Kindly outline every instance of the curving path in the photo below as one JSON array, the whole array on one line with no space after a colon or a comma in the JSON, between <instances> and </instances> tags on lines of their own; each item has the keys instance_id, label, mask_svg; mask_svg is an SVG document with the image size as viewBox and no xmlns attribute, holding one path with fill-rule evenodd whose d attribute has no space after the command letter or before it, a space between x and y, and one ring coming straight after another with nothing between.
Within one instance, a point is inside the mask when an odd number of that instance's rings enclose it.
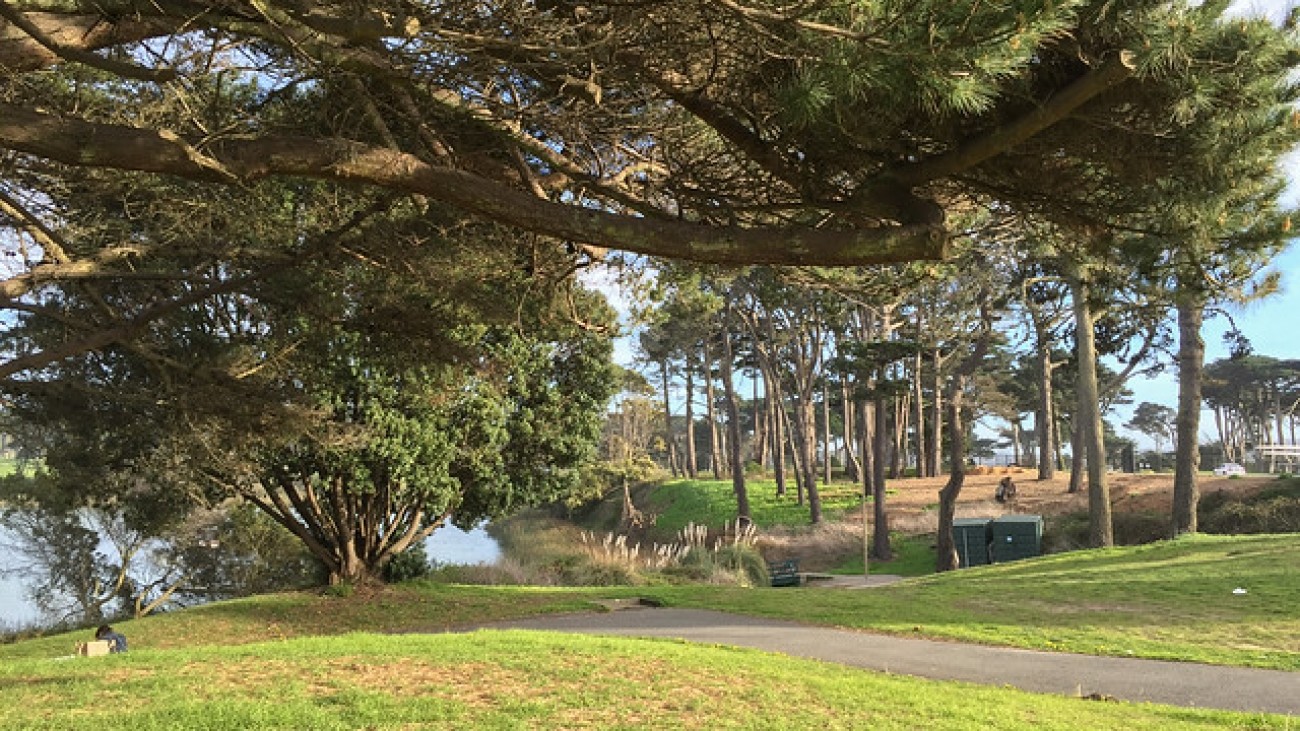
<instances>
[{"instance_id":1,"label":"curving path","mask_svg":"<svg viewBox=\"0 0 1300 731\"><path fill-rule=\"evenodd\" d=\"M887 636L705 610L634 607L609 612L556 615L487 625L483 628L515 628L646 637L667 637L699 642L749 647L873 670L936 679L1011 686L1030 691L1080 696L1096 695L1127 701L1162 703L1176 706L1300 715L1300 673L1149 660L1075 655Z\"/></svg>"}]
</instances>

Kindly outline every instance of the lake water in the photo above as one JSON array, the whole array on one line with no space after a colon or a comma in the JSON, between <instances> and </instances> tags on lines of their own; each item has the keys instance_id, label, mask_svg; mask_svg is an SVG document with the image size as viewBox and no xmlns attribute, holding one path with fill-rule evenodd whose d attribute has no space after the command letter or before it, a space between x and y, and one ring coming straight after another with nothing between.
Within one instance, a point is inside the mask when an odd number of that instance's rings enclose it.
<instances>
[{"instance_id":1,"label":"lake water","mask_svg":"<svg viewBox=\"0 0 1300 731\"><path fill-rule=\"evenodd\" d=\"M485 529L485 524L481 524L469 531L464 531L454 526L449 525L439 529L426 541L425 548L430 559L440 565L458 565L495 564L501 557L501 551L497 542Z\"/></svg>"},{"instance_id":2,"label":"lake water","mask_svg":"<svg viewBox=\"0 0 1300 731\"><path fill-rule=\"evenodd\" d=\"M500 547L481 524L467 532L449 524L435 532L426 542L426 551L430 559L441 565L494 564L501 556ZM9 573L5 570L22 568L21 558L8 547L8 534L0 527L0 630L32 625L40 619L39 613L26 596L27 589L34 577L20 573ZM105 543L100 550L109 550Z\"/></svg>"}]
</instances>

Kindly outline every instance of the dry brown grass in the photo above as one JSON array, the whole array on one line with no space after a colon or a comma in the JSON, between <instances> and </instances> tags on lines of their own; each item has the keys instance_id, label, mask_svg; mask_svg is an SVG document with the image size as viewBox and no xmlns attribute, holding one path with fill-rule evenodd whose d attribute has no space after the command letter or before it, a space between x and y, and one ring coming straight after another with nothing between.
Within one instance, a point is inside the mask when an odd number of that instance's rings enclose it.
<instances>
[{"instance_id":1,"label":"dry brown grass","mask_svg":"<svg viewBox=\"0 0 1300 731\"><path fill-rule=\"evenodd\" d=\"M862 540L861 523L847 521L826 523L818 526L800 527L781 526L765 529L754 544L768 560L778 560L799 557L802 570L823 571L842 563L845 555L861 552Z\"/></svg>"},{"instance_id":2,"label":"dry brown grass","mask_svg":"<svg viewBox=\"0 0 1300 731\"><path fill-rule=\"evenodd\" d=\"M957 502L957 517L993 517L1013 513L1052 515L1087 510L1087 489L1074 494L1068 493L1068 475L1063 474L1050 481L1037 481L1034 470L1004 468L971 468L980 472L968 474ZM889 480L886 502L890 515L892 529L912 533L910 526L918 526L917 532L933 531L939 491L948 482L946 476ZM1107 475L1112 504L1116 511L1167 511L1171 508L1173 474L1112 474ZM1198 487L1203 495L1220 490L1245 493L1255 492L1276 478L1266 475L1254 475L1236 479L1202 475ZM1016 482L1018 495L1013 501L1003 504L994 501L994 491L999 480L1008 475ZM847 515L846 521L858 521L857 515Z\"/></svg>"}]
</instances>

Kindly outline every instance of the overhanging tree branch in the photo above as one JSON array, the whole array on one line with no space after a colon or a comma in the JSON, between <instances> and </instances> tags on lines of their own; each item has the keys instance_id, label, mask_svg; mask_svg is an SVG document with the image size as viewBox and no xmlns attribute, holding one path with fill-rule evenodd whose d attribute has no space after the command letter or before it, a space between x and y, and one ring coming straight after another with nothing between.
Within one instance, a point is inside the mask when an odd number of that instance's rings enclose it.
<instances>
[{"instance_id":1,"label":"overhanging tree branch","mask_svg":"<svg viewBox=\"0 0 1300 731\"><path fill-rule=\"evenodd\" d=\"M544 235L638 253L719 264L873 265L943 258L948 238L942 226L928 224L835 230L788 227L709 226L677 220L653 220L542 200L529 193L461 171L433 166L409 154L344 140L285 136L254 139L220 139L201 147L170 133L67 119L13 105L0 104L0 146L72 165L167 174L205 182L246 183L273 176L297 176L368 185L428 196L471 214Z\"/></svg>"},{"instance_id":2,"label":"overhanging tree branch","mask_svg":"<svg viewBox=\"0 0 1300 731\"><path fill-rule=\"evenodd\" d=\"M1136 66L1132 52L1123 51L1068 85L1023 116L973 139L946 153L895 169L881 176L896 183L910 186L948 177L970 168L1011 148L1064 119L1085 103L1130 77Z\"/></svg>"},{"instance_id":3,"label":"overhanging tree branch","mask_svg":"<svg viewBox=\"0 0 1300 731\"><path fill-rule=\"evenodd\" d=\"M7 21L49 52L62 59L86 65L126 78L159 83L170 81L177 77L173 69L150 69L133 64L99 56L92 52L73 46L66 46L49 36L37 25L7 2L0 0L0 17Z\"/></svg>"}]
</instances>

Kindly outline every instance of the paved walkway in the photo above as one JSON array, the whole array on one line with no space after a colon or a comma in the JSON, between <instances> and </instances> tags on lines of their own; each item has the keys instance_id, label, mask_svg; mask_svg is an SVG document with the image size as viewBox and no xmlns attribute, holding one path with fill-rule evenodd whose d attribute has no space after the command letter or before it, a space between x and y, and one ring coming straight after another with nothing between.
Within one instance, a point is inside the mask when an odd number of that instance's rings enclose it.
<instances>
[{"instance_id":1,"label":"paved walkway","mask_svg":"<svg viewBox=\"0 0 1300 731\"><path fill-rule=\"evenodd\" d=\"M1203 708L1300 715L1300 673L1160 661L1065 654L886 636L703 610L634 607L608 612L550 616L488 625L492 628L517 628L647 637L667 637L699 642L750 647L879 671L936 679L1013 686L1029 691L1081 696L1096 694L1121 700Z\"/></svg>"}]
</instances>

